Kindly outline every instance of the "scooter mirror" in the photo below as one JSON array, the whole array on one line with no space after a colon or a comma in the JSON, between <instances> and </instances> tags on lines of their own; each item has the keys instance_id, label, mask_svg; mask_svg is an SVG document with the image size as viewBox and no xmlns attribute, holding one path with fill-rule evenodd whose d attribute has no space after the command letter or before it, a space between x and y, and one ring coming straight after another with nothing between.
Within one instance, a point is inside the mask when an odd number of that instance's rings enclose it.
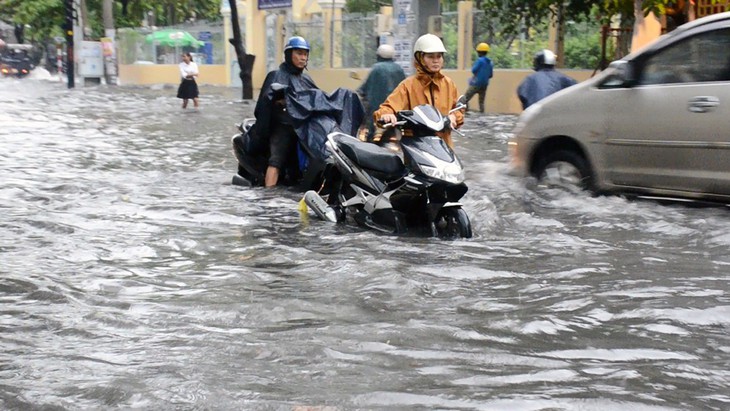
<instances>
[{"instance_id":1,"label":"scooter mirror","mask_svg":"<svg viewBox=\"0 0 730 411\"><path fill-rule=\"evenodd\" d=\"M279 83L272 83L271 85L271 89L276 92L282 91L283 90L287 88L289 86Z\"/></svg>"},{"instance_id":2,"label":"scooter mirror","mask_svg":"<svg viewBox=\"0 0 730 411\"><path fill-rule=\"evenodd\" d=\"M270 87L271 89L271 98L274 100L278 100L284 98L286 94L286 90L288 89L288 86L280 83L272 83Z\"/></svg>"}]
</instances>

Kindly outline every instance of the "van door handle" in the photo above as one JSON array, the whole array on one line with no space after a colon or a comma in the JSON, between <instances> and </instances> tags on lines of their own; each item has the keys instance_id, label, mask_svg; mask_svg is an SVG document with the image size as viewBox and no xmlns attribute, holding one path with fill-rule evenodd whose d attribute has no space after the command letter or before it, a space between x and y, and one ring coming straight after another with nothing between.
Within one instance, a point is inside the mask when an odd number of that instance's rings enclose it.
<instances>
[{"instance_id":1,"label":"van door handle","mask_svg":"<svg viewBox=\"0 0 730 411\"><path fill-rule=\"evenodd\" d=\"M719 98L712 96L697 96L689 100L688 105L688 110L695 113L702 113L712 111L714 108L719 106Z\"/></svg>"}]
</instances>

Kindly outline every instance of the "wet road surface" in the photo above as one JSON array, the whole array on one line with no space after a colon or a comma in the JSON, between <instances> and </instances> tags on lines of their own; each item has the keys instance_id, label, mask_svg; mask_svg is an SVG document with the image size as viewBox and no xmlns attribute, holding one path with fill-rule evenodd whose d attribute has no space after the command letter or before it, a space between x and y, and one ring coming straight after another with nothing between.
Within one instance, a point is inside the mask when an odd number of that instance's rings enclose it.
<instances>
[{"instance_id":1,"label":"wet road surface","mask_svg":"<svg viewBox=\"0 0 730 411\"><path fill-rule=\"evenodd\" d=\"M33 79L0 79L0 409L138 409L333 410L375 409L532 410L721 410L730 408L730 301L728 293L730 222L728 210L574 194L542 188L508 175L506 144L515 116L468 116L465 137L454 137L458 152L466 166L469 190L463 202L474 226L474 239L450 241L384 235L347 225L332 225L297 213L300 194L281 189L242 188L229 184L236 165L229 146L235 123L252 115L253 107L237 100L238 90L202 87L201 111L181 110L172 88L67 88L58 82Z\"/></svg>"}]
</instances>

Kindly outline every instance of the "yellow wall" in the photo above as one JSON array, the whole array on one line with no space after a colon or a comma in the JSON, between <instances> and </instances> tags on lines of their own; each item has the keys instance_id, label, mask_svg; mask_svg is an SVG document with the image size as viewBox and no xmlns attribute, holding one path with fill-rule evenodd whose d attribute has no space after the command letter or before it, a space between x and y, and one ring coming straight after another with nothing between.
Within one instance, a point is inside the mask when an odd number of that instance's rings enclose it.
<instances>
[{"instance_id":1,"label":"yellow wall","mask_svg":"<svg viewBox=\"0 0 730 411\"><path fill-rule=\"evenodd\" d=\"M119 81L121 85L140 85L163 84L180 84L180 73L178 65L123 65L119 64ZM197 83L201 85L229 86L225 67L222 65L200 65Z\"/></svg>"},{"instance_id":2,"label":"yellow wall","mask_svg":"<svg viewBox=\"0 0 730 411\"><path fill-rule=\"evenodd\" d=\"M488 87L485 104L487 112L496 113L518 114L522 111L521 104L516 94L517 87L524 78L534 72L530 69L518 70L496 69ZM309 70L309 74L320 88L328 92L340 87L356 89L367 76L368 69L321 69L319 70ZM444 74L451 78L456 84L460 94L465 94L471 73L467 70L444 70ZM593 70L559 70L580 82L591 77ZM478 110L477 95L470 100L469 109ZM353 70L362 80L351 79L349 75Z\"/></svg>"},{"instance_id":3,"label":"yellow wall","mask_svg":"<svg viewBox=\"0 0 730 411\"><path fill-rule=\"evenodd\" d=\"M522 111L520 103L516 95L516 90L519 84L533 70L514 70L496 69L489 86L486 99L486 111L492 113L501 113L516 114ZM119 65L120 81L123 85L179 84L179 73L177 65ZM307 71L318 86L325 91L330 92L339 87L357 89L367 76L368 69L314 69ZM202 85L228 86L224 65L201 65L198 83ZM466 70L444 70L445 74L454 80L461 94L465 93L471 72ZM578 81L582 81L591 77L593 70L560 70ZM262 80L258 83L254 78L254 96L258 96ZM479 109L476 95L469 104L470 109ZM354 71L358 73L360 80L352 79L349 74Z\"/></svg>"}]
</instances>

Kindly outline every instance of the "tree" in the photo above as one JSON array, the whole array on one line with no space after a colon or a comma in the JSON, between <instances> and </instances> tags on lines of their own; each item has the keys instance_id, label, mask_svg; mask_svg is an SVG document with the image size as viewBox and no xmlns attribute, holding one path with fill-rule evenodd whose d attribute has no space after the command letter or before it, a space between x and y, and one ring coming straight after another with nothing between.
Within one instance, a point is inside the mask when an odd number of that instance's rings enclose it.
<instances>
[{"instance_id":1,"label":"tree","mask_svg":"<svg viewBox=\"0 0 730 411\"><path fill-rule=\"evenodd\" d=\"M27 32L23 30L21 35L32 42L41 41L54 36L62 34L61 27L64 21L64 11L62 0L0 0L0 20L10 22L16 26L25 27L27 24L30 28Z\"/></svg>"},{"instance_id":2,"label":"tree","mask_svg":"<svg viewBox=\"0 0 730 411\"><path fill-rule=\"evenodd\" d=\"M220 4L220 0L117 0L115 5L117 9L114 13L117 27L139 27L142 21L147 19L150 15L154 17L155 24L159 26L165 26L177 24L185 21L191 18L214 21L221 19L219 10ZM100 0L92 0L97 2Z\"/></svg>"},{"instance_id":3,"label":"tree","mask_svg":"<svg viewBox=\"0 0 730 411\"><path fill-rule=\"evenodd\" d=\"M379 10L381 6L391 6L393 1L383 0L378 1L366 0L347 0L346 3L345 8L348 13L363 13L363 14L380 11Z\"/></svg>"},{"instance_id":4,"label":"tree","mask_svg":"<svg viewBox=\"0 0 730 411\"><path fill-rule=\"evenodd\" d=\"M139 27L144 19L151 13L155 16L158 26L171 25L185 21L190 18L203 19L214 21L221 18L219 10L220 0L116 0L113 5L114 27ZM64 10L62 0L0 0L0 19L17 25L30 27L26 36L32 41L41 41L62 34L60 27L63 22ZM89 11L86 25L92 29L92 37L101 37L104 33L102 21L102 0L85 0Z\"/></svg>"},{"instance_id":5,"label":"tree","mask_svg":"<svg viewBox=\"0 0 730 411\"><path fill-rule=\"evenodd\" d=\"M247 53L243 45L240 30L236 0L229 0L231 14L233 37L229 41L233 46L236 52L238 62L240 70L240 74L239 74L242 84L242 100L249 100L253 99L252 72L255 56Z\"/></svg>"}]
</instances>

